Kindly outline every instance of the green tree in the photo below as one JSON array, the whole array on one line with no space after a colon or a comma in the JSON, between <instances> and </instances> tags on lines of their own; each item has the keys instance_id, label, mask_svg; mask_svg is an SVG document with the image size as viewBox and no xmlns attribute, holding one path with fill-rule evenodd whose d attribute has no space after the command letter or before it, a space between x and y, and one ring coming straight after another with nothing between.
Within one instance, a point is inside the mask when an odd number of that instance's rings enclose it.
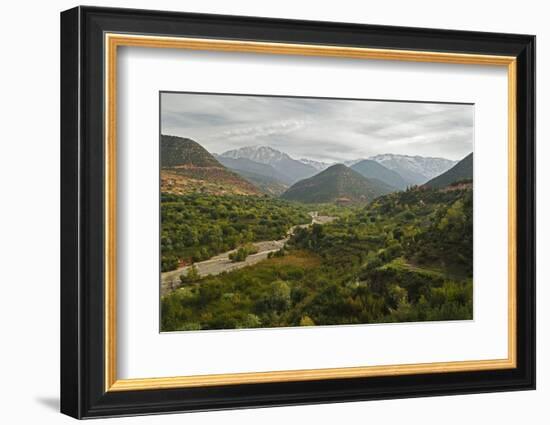
<instances>
[{"instance_id":1,"label":"green tree","mask_svg":"<svg viewBox=\"0 0 550 425\"><path fill-rule=\"evenodd\" d=\"M200 279L200 275L196 266L196 265L192 264L188 269L186 274L181 274L180 277L180 281L182 284L194 282L199 280Z\"/></svg>"}]
</instances>

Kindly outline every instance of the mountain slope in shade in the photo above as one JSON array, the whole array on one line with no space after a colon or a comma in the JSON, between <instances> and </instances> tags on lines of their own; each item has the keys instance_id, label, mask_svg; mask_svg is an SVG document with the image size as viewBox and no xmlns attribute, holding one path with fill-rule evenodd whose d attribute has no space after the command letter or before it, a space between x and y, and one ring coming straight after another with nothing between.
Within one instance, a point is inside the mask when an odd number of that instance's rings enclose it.
<instances>
[{"instance_id":1,"label":"mountain slope in shade","mask_svg":"<svg viewBox=\"0 0 550 425\"><path fill-rule=\"evenodd\" d=\"M234 171L248 181L264 193L273 196L278 197L288 189L288 185L261 175L250 172L242 171Z\"/></svg>"},{"instance_id":2,"label":"mountain slope in shade","mask_svg":"<svg viewBox=\"0 0 550 425\"><path fill-rule=\"evenodd\" d=\"M264 176L270 179L281 182L285 179L284 175L268 164L261 163L245 158L233 158L216 155L216 159L223 165L228 168L237 172L242 171Z\"/></svg>"},{"instance_id":3,"label":"mountain slope in shade","mask_svg":"<svg viewBox=\"0 0 550 425\"><path fill-rule=\"evenodd\" d=\"M291 186L281 197L284 199L298 201L306 203L321 203L339 201L366 203L381 195L389 193L395 190L395 189L376 179L367 179L357 172L349 168L342 164L336 164L314 176L300 181Z\"/></svg>"},{"instance_id":4,"label":"mountain slope in shade","mask_svg":"<svg viewBox=\"0 0 550 425\"><path fill-rule=\"evenodd\" d=\"M240 158L245 158L259 163L271 165L276 170L284 176L283 184L292 184L297 181L315 175L318 171L312 165L305 164L300 161L293 159L287 154L266 146L250 146L224 152L221 156L235 159Z\"/></svg>"},{"instance_id":5,"label":"mountain slope in shade","mask_svg":"<svg viewBox=\"0 0 550 425\"><path fill-rule=\"evenodd\" d=\"M191 139L172 136L162 135L160 140L161 148L161 191L166 193L181 194L198 192L200 193L220 195L224 194L257 195L261 192L252 184L238 175L228 170L221 164L205 149L199 144Z\"/></svg>"},{"instance_id":6,"label":"mountain slope in shade","mask_svg":"<svg viewBox=\"0 0 550 425\"><path fill-rule=\"evenodd\" d=\"M436 189L445 187L449 185L458 181L465 180L469 180L473 179L473 153L470 153L453 167L447 171L440 175L427 182L424 186Z\"/></svg>"},{"instance_id":7,"label":"mountain slope in shade","mask_svg":"<svg viewBox=\"0 0 550 425\"><path fill-rule=\"evenodd\" d=\"M287 184L283 183L286 177L276 170L271 165L256 162L246 158L233 158L216 155L216 159L227 168L233 171L252 183L266 193L277 196L283 193L288 188Z\"/></svg>"},{"instance_id":8,"label":"mountain slope in shade","mask_svg":"<svg viewBox=\"0 0 550 425\"><path fill-rule=\"evenodd\" d=\"M401 175L408 184L422 184L446 171L456 164L456 161L443 158L415 156L391 154L384 154L374 156L369 158L396 172Z\"/></svg>"},{"instance_id":9,"label":"mountain slope in shade","mask_svg":"<svg viewBox=\"0 0 550 425\"><path fill-rule=\"evenodd\" d=\"M406 189L407 183L400 174L387 168L381 164L373 160L363 160L351 166L350 168L356 171L366 178L375 178L397 189Z\"/></svg>"}]
</instances>

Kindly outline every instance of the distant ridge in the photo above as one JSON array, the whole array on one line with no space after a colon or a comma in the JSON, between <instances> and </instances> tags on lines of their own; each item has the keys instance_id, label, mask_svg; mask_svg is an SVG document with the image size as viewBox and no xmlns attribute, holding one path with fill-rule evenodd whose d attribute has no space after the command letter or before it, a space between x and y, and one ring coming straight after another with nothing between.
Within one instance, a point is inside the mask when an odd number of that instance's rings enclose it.
<instances>
[{"instance_id":1,"label":"distant ridge","mask_svg":"<svg viewBox=\"0 0 550 425\"><path fill-rule=\"evenodd\" d=\"M267 146L249 146L227 151L221 154L221 156L235 159L244 158L263 164L268 164L284 176L282 182L289 185L294 183L299 180L312 176L318 172L316 168L310 165L294 159L287 154Z\"/></svg>"},{"instance_id":2,"label":"distant ridge","mask_svg":"<svg viewBox=\"0 0 550 425\"><path fill-rule=\"evenodd\" d=\"M166 135L161 135L160 145L161 165L161 191L165 193L182 194L199 192L206 194L222 194L256 195L261 193L253 184L234 173L228 170L197 142L192 139Z\"/></svg>"},{"instance_id":3,"label":"distant ridge","mask_svg":"<svg viewBox=\"0 0 550 425\"><path fill-rule=\"evenodd\" d=\"M305 163L303 164L309 165L315 168L316 170L321 171L329 167L334 164L334 162L330 162L330 163L322 161L318 161L306 158L300 158L300 162Z\"/></svg>"},{"instance_id":4,"label":"distant ridge","mask_svg":"<svg viewBox=\"0 0 550 425\"><path fill-rule=\"evenodd\" d=\"M461 180L469 180L473 179L473 153L470 153L453 167L447 171L427 182L424 186L430 188L439 189Z\"/></svg>"},{"instance_id":5,"label":"distant ridge","mask_svg":"<svg viewBox=\"0 0 550 425\"><path fill-rule=\"evenodd\" d=\"M381 164L373 160L366 159L354 164L350 168L356 171L367 178L375 178L397 189L406 189L407 183L401 175L394 171L387 168Z\"/></svg>"},{"instance_id":6,"label":"distant ridge","mask_svg":"<svg viewBox=\"0 0 550 425\"><path fill-rule=\"evenodd\" d=\"M278 196L288 188L288 184L285 184L286 177L270 165L253 161L247 158L233 158L216 155L216 159L223 165L252 183L266 193Z\"/></svg>"},{"instance_id":7,"label":"distant ridge","mask_svg":"<svg viewBox=\"0 0 550 425\"><path fill-rule=\"evenodd\" d=\"M368 158L381 164L387 168L396 172L403 177L407 184L412 185L424 184L429 180L446 171L456 164L457 161L450 160L445 158L416 156L393 154L382 154Z\"/></svg>"},{"instance_id":8,"label":"distant ridge","mask_svg":"<svg viewBox=\"0 0 550 425\"><path fill-rule=\"evenodd\" d=\"M389 193L396 189L376 179L369 179L342 164L337 164L331 166L325 170L314 176L300 181L291 186L281 197L284 199L298 201L306 203L320 203L342 201L356 203L366 203L381 195Z\"/></svg>"}]
</instances>

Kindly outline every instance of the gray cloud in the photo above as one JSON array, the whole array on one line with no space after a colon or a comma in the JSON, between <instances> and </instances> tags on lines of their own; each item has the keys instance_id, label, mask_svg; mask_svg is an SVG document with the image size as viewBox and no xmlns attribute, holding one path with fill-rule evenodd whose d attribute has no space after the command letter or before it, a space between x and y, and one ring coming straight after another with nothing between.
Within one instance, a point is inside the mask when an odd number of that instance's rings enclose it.
<instances>
[{"instance_id":1,"label":"gray cloud","mask_svg":"<svg viewBox=\"0 0 550 425\"><path fill-rule=\"evenodd\" d=\"M244 146L264 144L283 151L296 158L307 158L336 162L386 153L445 157L451 159L459 159L473 151L473 135L474 109L473 105L302 98L255 96L216 95L184 93L162 93L161 98L161 131L166 134L193 138L211 152L219 153Z\"/></svg>"}]
</instances>

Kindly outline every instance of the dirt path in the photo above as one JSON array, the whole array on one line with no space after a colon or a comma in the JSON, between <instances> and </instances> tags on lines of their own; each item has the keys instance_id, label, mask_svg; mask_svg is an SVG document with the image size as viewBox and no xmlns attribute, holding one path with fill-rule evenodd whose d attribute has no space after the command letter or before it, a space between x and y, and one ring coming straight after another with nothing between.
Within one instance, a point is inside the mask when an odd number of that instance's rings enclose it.
<instances>
[{"instance_id":1,"label":"dirt path","mask_svg":"<svg viewBox=\"0 0 550 425\"><path fill-rule=\"evenodd\" d=\"M312 219L311 223L302 225L293 226L289 231L284 239L278 240L257 242L252 244L259 250L256 254L249 255L244 261L238 262L233 262L229 259L229 255L237 250L236 249L217 255L207 260L195 263L194 264L200 276L215 275L253 265L267 258L270 253L275 252L282 248L297 228L304 227L308 227L314 224L324 224L332 221L337 217L322 216L318 216L316 212L309 212ZM191 266L186 266L173 271L167 272L161 274L161 295L165 295L170 292L176 289L181 285L180 280L180 275L186 274Z\"/></svg>"}]
</instances>

